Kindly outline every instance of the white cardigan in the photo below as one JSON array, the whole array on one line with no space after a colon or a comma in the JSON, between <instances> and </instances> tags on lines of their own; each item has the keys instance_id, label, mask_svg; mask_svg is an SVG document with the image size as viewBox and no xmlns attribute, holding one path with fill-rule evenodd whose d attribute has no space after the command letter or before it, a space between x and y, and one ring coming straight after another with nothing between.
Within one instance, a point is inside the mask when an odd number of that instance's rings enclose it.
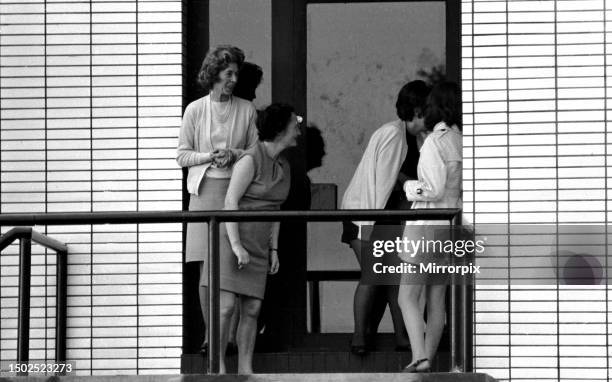
<instances>
[{"instance_id":1,"label":"white cardigan","mask_svg":"<svg viewBox=\"0 0 612 382\"><path fill-rule=\"evenodd\" d=\"M402 163L407 155L406 130L401 120L397 120L383 125L372 134L361 160L344 194L341 205L341 209L383 209L386 204L396 182ZM353 222L360 227L364 225L371 225L375 222L367 221ZM358 236L361 237L361 231Z\"/></svg>"},{"instance_id":2,"label":"white cardigan","mask_svg":"<svg viewBox=\"0 0 612 382\"><path fill-rule=\"evenodd\" d=\"M190 103L185 110L179 134L179 140L176 159L180 167L188 167L187 189L190 194L197 195L198 189L206 171L212 163L202 163L203 158L209 155L213 149L210 140L211 115L210 104L210 96L207 95ZM247 149L256 144L258 139L256 125L256 109L251 102L237 97L233 97L234 106L229 117L231 121L228 137L227 148L242 149Z\"/></svg>"}]
</instances>

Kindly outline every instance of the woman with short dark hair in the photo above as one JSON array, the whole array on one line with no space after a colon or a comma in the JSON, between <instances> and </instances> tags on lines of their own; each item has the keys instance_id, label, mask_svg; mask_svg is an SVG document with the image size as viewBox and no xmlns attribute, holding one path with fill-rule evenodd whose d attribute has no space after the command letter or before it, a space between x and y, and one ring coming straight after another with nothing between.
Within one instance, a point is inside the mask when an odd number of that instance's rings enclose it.
<instances>
[{"instance_id":1,"label":"woman with short dark hair","mask_svg":"<svg viewBox=\"0 0 612 382\"><path fill-rule=\"evenodd\" d=\"M434 86L428 98L425 119L425 127L431 132L423 144L418 165L418 180L408 180L403 184L407 199L413 202L412 208L462 208L462 147L460 94L458 85L452 82L445 82ZM445 320L445 303L446 283L434 283L429 279L436 276L423 272L402 274L398 300L409 337L412 351L412 362L403 370L407 372L425 372L429 371L441 337ZM400 258L405 262L417 265L415 269L420 269L419 263L426 262L422 253L418 256L411 256L405 253L400 253ZM407 222L404 237L412 237L415 233L414 225L437 225L436 221ZM424 290L426 298L427 316L427 327L418 300ZM435 260L439 266L449 259L436 255ZM416 238L422 238L419 233Z\"/></svg>"},{"instance_id":2,"label":"woman with short dark hair","mask_svg":"<svg viewBox=\"0 0 612 382\"><path fill-rule=\"evenodd\" d=\"M192 102L186 107L180 129L176 160L181 167L188 167L187 189L190 194L189 210L219 210L223 208L225 196L229 185L233 162L244 150L255 145L257 140L256 123L256 110L251 102L233 96L233 91L238 78L239 71L244 61L244 54L239 48L227 45L222 45L213 48L207 53L197 77L198 82L209 94ZM186 242L186 262L200 262L200 278L199 287L200 303L205 323L208 319L207 311L206 291L208 280L207 274L203 270L203 263L207 261L208 245L208 234L207 223L188 223ZM206 340L202 347L206 350Z\"/></svg>"},{"instance_id":3,"label":"woman with short dark hair","mask_svg":"<svg viewBox=\"0 0 612 382\"><path fill-rule=\"evenodd\" d=\"M251 222L231 223L221 224L220 260L221 266L220 276L221 340L223 350L227 341L231 317L238 298L240 306L240 320L237 332L238 356L238 374L252 374L252 359L256 336L257 320L265 290L267 274L274 274L279 270L278 247L279 222ZM289 163L279 155L286 147L296 146L296 140L300 133L299 124L301 117L296 116L293 108L285 104L272 104L262 112L257 124L259 140L252 148L243 152L235 164L225 200L225 210L278 210L289 193L290 183L290 172ZM225 372L225 365L222 361L221 372Z\"/></svg>"},{"instance_id":4,"label":"woman with short dark hair","mask_svg":"<svg viewBox=\"0 0 612 382\"><path fill-rule=\"evenodd\" d=\"M418 148L424 139L424 107L429 88L423 81L417 80L405 84L399 92L396 104L397 115L399 119L385 124L372 134L361 160L343 196L341 209L398 209L397 193L393 193L396 183L407 180L418 160ZM355 292L354 301L354 333L351 342L351 352L357 355L364 355L372 348L376 332L387 305L389 305L396 337L396 350L405 350L408 344L397 300L398 286L370 285L360 280ZM374 222L344 222L341 241L349 245L354 252L360 267L364 266L361 256L362 248L370 238L362 237L361 226L374 224ZM394 224L399 227L400 222L377 222L377 224ZM401 173L402 167L408 174Z\"/></svg>"},{"instance_id":5,"label":"woman with short dark hair","mask_svg":"<svg viewBox=\"0 0 612 382\"><path fill-rule=\"evenodd\" d=\"M239 77L233 91L233 96L238 97L253 102L256 97L256 90L262 81L263 75L263 71L261 67L254 63L245 61L241 67ZM237 327L239 320L239 307L237 307L232 317L228 341L226 354L231 355L237 353L236 336Z\"/></svg>"}]
</instances>

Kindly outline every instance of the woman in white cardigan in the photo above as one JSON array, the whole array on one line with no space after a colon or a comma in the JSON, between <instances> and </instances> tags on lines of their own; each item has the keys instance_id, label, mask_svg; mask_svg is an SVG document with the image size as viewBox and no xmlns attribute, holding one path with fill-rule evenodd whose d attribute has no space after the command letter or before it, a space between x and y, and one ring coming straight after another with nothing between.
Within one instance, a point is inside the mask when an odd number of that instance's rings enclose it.
<instances>
[{"instance_id":1,"label":"woman in white cardigan","mask_svg":"<svg viewBox=\"0 0 612 382\"><path fill-rule=\"evenodd\" d=\"M400 90L396 104L398 119L383 125L372 134L361 160L344 194L341 209L389 209L398 207L387 205L397 182L406 180L406 174L399 173L408 151L407 134L415 141L415 148L424 141L424 131L423 108L430 88L422 81L418 80L407 83ZM388 303L396 335L396 349L403 350L408 347L408 340L404 329L400 310L397 304L398 285L370 285L360 281L356 289L354 299L354 332L351 344L351 352L357 355L364 355L371 349L379 323ZM352 248L359 263L362 267L361 248L369 238L361 236L361 225L373 225L375 222L344 222L342 241ZM416 167L417 156L409 156L416 163L408 163L408 167Z\"/></svg>"},{"instance_id":2,"label":"woman in white cardigan","mask_svg":"<svg viewBox=\"0 0 612 382\"><path fill-rule=\"evenodd\" d=\"M404 190L408 200L413 201L412 208L462 208L462 139L460 117L461 108L459 87L455 83L445 82L435 86L429 95L426 108L425 123L427 129L432 131L422 145L418 167L418 180L409 180L404 183ZM413 274L403 273L398 300L409 337L412 351L412 361L403 371L408 372L428 372L431 367L430 361L435 356L444 326L445 316L445 303L446 283L434 282L431 278L437 276L418 272ZM403 236L416 240L422 235L413 236L416 230L408 226L421 225L436 225L436 221L408 222ZM400 253L400 258L407 263L417 264L428 261L422 258L424 254L413 257L405 253ZM418 300L425 290L427 313L427 326ZM446 258L438 258L436 263L441 263Z\"/></svg>"},{"instance_id":3,"label":"woman in white cardigan","mask_svg":"<svg viewBox=\"0 0 612 382\"><path fill-rule=\"evenodd\" d=\"M222 210L231 177L233 161L244 151L257 143L256 110L252 103L232 95L244 58L244 53L237 47L223 45L212 48L206 55L198 75L198 82L209 94L190 103L185 110L180 131L176 160L181 167L188 167L187 188L190 195L189 210ZM206 223L189 223L187 228L186 247L186 262L199 262L200 266L199 297L205 323L208 318L206 296L208 279L203 270L203 262L207 260L208 248L208 228ZM203 350L207 349L204 341Z\"/></svg>"}]
</instances>

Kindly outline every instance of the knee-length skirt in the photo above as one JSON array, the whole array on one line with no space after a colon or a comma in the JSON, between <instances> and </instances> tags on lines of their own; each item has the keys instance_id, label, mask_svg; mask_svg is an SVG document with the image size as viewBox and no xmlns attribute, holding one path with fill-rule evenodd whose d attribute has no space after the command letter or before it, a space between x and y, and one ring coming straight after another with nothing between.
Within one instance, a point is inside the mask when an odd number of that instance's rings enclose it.
<instances>
[{"instance_id":1,"label":"knee-length skirt","mask_svg":"<svg viewBox=\"0 0 612 382\"><path fill-rule=\"evenodd\" d=\"M189 211L223 210L224 206L225 198L229 184L229 179L213 178L204 177L199 187L198 195L190 195ZM186 262L199 261L203 261L207 259L208 249L208 223L188 223L187 227L186 242Z\"/></svg>"},{"instance_id":2,"label":"knee-length skirt","mask_svg":"<svg viewBox=\"0 0 612 382\"><path fill-rule=\"evenodd\" d=\"M269 243L273 222L242 222L238 223L241 242L251 257L248 264L239 269L238 260L231 248L225 223L221 223L220 230L219 254L220 258L220 289L247 296L263 299L264 295L269 267ZM201 286L208 286L208 262L204 260L200 282Z\"/></svg>"},{"instance_id":3,"label":"knee-length skirt","mask_svg":"<svg viewBox=\"0 0 612 382\"><path fill-rule=\"evenodd\" d=\"M220 224L219 254L220 258L220 283L221 289L243 295L263 299L264 295L269 264L269 243L273 222L245 222L239 224L239 231L241 242L250 255L250 263L238 270L238 263L230 245L225 223ZM186 262L197 261L203 262L200 285L208 286L208 223L188 223L186 242ZM191 195L189 207L189 211L216 210L222 210L230 179L205 178L200 185L198 195Z\"/></svg>"}]
</instances>

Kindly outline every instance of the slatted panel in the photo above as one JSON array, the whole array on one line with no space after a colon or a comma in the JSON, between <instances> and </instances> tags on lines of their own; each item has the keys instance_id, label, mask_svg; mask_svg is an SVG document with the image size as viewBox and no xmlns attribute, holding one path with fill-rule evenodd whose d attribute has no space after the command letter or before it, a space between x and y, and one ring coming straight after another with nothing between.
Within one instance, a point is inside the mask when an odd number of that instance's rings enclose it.
<instances>
[{"instance_id":1,"label":"slatted panel","mask_svg":"<svg viewBox=\"0 0 612 382\"><path fill-rule=\"evenodd\" d=\"M476 1L462 0L462 68L465 130L464 141L464 210L477 223L504 223L506 228L520 223L550 223L556 226L572 223L607 224L608 198L607 194L608 135L606 106L609 91L606 73L610 34L610 3L603 0L566 1ZM556 381L609 380L609 294L606 287L576 287L552 285L511 285L523 270L516 269L520 248L506 246L502 286L478 286L475 293L474 322L475 368L503 380ZM602 236L601 250L605 249L606 238Z\"/></svg>"},{"instance_id":2,"label":"slatted panel","mask_svg":"<svg viewBox=\"0 0 612 382\"><path fill-rule=\"evenodd\" d=\"M182 113L182 2L178 0L144 1L17 1L3 0L0 4L1 29L0 41L1 77L1 212L124 211L176 210L181 208L181 174L174 160L176 141ZM80 374L175 373L179 371L181 336L181 226L177 224L37 227L40 231L69 244L68 358L75 361ZM53 355L54 299L54 258L40 255L34 257L32 301L32 358L51 359ZM16 358L17 248L11 247L2 256L0 290L2 317L0 359L9 360Z\"/></svg>"}]
</instances>

